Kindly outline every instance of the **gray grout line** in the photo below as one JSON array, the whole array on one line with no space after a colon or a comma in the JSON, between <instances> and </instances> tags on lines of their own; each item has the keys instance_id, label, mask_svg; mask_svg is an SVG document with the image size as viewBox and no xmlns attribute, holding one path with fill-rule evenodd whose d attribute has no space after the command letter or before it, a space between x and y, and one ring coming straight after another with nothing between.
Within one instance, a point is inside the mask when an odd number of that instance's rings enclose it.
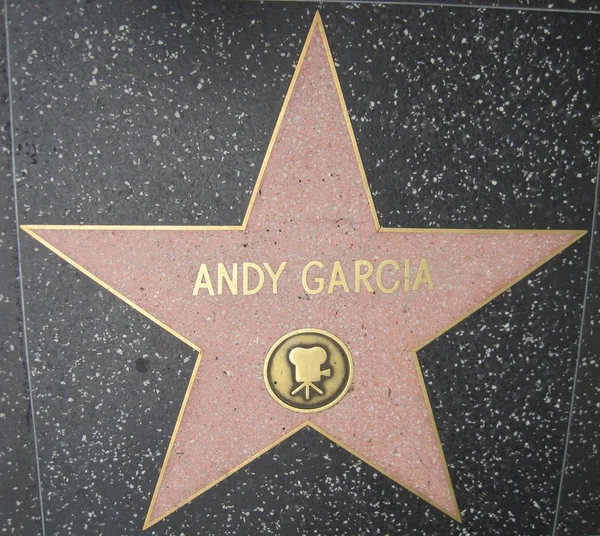
<instances>
[{"instance_id":1,"label":"gray grout line","mask_svg":"<svg viewBox=\"0 0 600 536\"><path fill-rule=\"evenodd\" d=\"M320 4L346 4L351 3L356 6L363 5L385 5L414 6L448 8L478 9L490 10L553 13L566 13L581 14L600 15L600 10L592 10L540 7L516 6L500 6L477 4L443 3L413 1L373 0L365 0L357 2L348 2L348 0L283 0L286 2L304 2ZM253 1L280 2L281 0L246 0Z\"/></svg>"},{"instance_id":2,"label":"gray grout line","mask_svg":"<svg viewBox=\"0 0 600 536\"><path fill-rule=\"evenodd\" d=\"M14 123L11 68L10 45L8 15L8 0L4 0L6 44L6 58L9 100L10 133L11 147L11 158L14 200L14 207L17 243L18 270L21 306L25 360L27 372L32 427L36 465L39 498L40 504L40 515L42 531L42 536L46 535L41 476L35 415L33 396L31 370L29 356L24 290L19 221L19 210L17 196L17 186L15 160L15 146Z\"/></svg>"},{"instance_id":3,"label":"gray grout line","mask_svg":"<svg viewBox=\"0 0 600 536\"><path fill-rule=\"evenodd\" d=\"M600 149L599 147L596 177L596 184L591 228L590 247L589 251L581 321L575 370L572 386L571 400L566 434L564 446L564 451L563 460L556 505L555 514L552 532L552 536L555 536L557 531L562 492L568 457L568 451L569 439L573 417L576 394L576 388L581 358L587 307L587 302L593 255L595 242L594 237L594 233L596 226L596 216L599 209L600 175Z\"/></svg>"}]
</instances>

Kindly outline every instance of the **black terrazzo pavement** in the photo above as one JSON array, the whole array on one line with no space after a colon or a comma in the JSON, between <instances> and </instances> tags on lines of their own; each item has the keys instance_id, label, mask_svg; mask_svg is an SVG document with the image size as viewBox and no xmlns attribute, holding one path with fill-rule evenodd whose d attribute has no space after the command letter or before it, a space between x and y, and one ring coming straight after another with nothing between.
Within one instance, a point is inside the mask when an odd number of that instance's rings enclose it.
<instances>
[{"instance_id":1,"label":"black terrazzo pavement","mask_svg":"<svg viewBox=\"0 0 600 536\"><path fill-rule=\"evenodd\" d=\"M17 233L15 219L11 156L9 94L7 73L5 27L0 24L0 236L0 439L0 534L19 534L36 535L41 534L40 512L33 435L24 347L20 293L18 273ZM4 21L4 9L0 13Z\"/></svg>"},{"instance_id":2,"label":"black terrazzo pavement","mask_svg":"<svg viewBox=\"0 0 600 536\"><path fill-rule=\"evenodd\" d=\"M581 12L595 12L600 11L600 3L596 0L491 0L449 0L418 2L407 0L386 0L383 4L405 5L452 6L459 6L464 8L473 7L483 7L495 9L512 9L524 11L529 10L566 11L572 12L576 11ZM359 0L359 3L369 4L373 2Z\"/></svg>"},{"instance_id":3,"label":"black terrazzo pavement","mask_svg":"<svg viewBox=\"0 0 600 536\"><path fill-rule=\"evenodd\" d=\"M15 3L9 9L17 193L21 224L235 224L241 221L316 4L165 2ZM589 535L600 534L598 467L598 277L591 278L584 342L557 530L553 533L578 349L591 234L421 351L419 355L464 522L460 525L311 430L303 430L146 532L155 535L208 534ZM599 15L419 7L324 4L321 11L382 225L411 227L591 229L600 126ZM139 534L195 358L194 352L22 234L22 258L46 534ZM27 421L19 420L27 408L27 386L18 331L19 307L11 301L13 352L6 354L15 378L9 380L10 435L1 455L22 442L18 475L2 467L18 491L2 496L0 512L13 523L5 533L39 534L35 464ZM15 274L13 220L3 222L12 263L6 269ZM2 276L9 298L19 290L14 277Z\"/></svg>"},{"instance_id":4,"label":"black terrazzo pavement","mask_svg":"<svg viewBox=\"0 0 600 536\"><path fill-rule=\"evenodd\" d=\"M564 483L558 520L558 535L600 534L598 516L600 509L600 494L598 484L600 480L600 440L598 432L600 428L600 259L600 214L597 210L594 234L594 248L592 254L589 287L582 337L580 365L577 381L572 427L569 437L567 470L564 477Z\"/></svg>"}]
</instances>

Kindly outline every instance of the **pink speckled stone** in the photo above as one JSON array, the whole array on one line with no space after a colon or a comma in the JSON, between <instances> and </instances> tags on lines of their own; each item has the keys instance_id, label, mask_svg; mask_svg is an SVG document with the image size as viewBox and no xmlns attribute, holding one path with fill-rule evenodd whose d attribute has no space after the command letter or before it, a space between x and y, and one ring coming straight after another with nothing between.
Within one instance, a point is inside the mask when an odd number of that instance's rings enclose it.
<instances>
[{"instance_id":1,"label":"pink speckled stone","mask_svg":"<svg viewBox=\"0 0 600 536\"><path fill-rule=\"evenodd\" d=\"M117 291L204 350L202 359L149 522L154 521L305 421L307 416L283 408L268 395L263 379L263 363L269 349L278 338L293 330L310 327L327 330L347 343L355 362L354 388L336 406L307 418L353 451L450 515L459 515L412 351L572 241L577 233L553 234L531 233L383 233L376 230L321 35L315 31L272 153L248 225L244 231L167 230L38 230L38 235ZM389 294L378 292L344 293L340 286L331 294L306 295L301 283L302 269L309 260L321 260L330 271L335 260L340 260L353 290L353 262L363 258L375 263L390 258L402 264L406 257L412 261L412 280L422 257L429 261L435 288ZM191 294L201 262L208 265L216 285L216 262L253 262L278 267L283 260L288 263L279 283L279 294L272 295L268 276L262 292L249 296Z\"/></svg>"}]
</instances>

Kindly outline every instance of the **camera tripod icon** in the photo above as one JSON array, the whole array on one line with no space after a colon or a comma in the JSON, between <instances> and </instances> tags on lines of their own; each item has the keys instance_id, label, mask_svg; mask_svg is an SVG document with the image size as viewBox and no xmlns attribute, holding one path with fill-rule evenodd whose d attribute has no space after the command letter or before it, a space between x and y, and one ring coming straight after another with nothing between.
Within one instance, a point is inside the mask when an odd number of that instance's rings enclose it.
<instances>
[{"instance_id":1,"label":"camera tripod icon","mask_svg":"<svg viewBox=\"0 0 600 536\"><path fill-rule=\"evenodd\" d=\"M325 377L331 377L331 368L321 369L321 367L327 360L328 355L325 349L319 346L309 348L295 347L289 353L289 360L295 367L295 381L300 384L290 394L295 395L304 389L305 400L309 400L312 395L311 388L320 395L324 394L323 390L315 384Z\"/></svg>"}]
</instances>

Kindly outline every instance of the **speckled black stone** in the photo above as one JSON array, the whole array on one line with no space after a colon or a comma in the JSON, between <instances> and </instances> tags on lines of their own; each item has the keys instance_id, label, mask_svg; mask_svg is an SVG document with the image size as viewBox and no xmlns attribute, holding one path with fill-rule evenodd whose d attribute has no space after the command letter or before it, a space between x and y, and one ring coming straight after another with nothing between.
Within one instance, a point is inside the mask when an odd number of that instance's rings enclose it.
<instances>
[{"instance_id":1,"label":"speckled black stone","mask_svg":"<svg viewBox=\"0 0 600 536\"><path fill-rule=\"evenodd\" d=\"M413 5L417 4L425 6L461 6L465 8L471 7L514 9L523 11L528 10L569 11L596 12L600 11L600 3L596 0L442 0L438 2L429 1L423 2L416 2L409 0L386 0L385 4L404 5ZM366 0L359 0L358 3L373 4Z\"/></svg>"},{"instance_id":2,"label":"speckled black stone","mask_svg":"<svg viewBox=\"0 0 600 536\"><path fill-rule=\"evenodd\" d=\"M340 65L339 73L363 159L382 224L390 226L460 228L577 228L592 218L593 190L589 183L595 174L600 117L600 102L593 88L600 86L598 34L600 30L600 18L584 15L565 16L552 14L407 8L403 9L373 8L379 17L361 16L366 6L355 9L340 9L340 15L324 14L333 50ZM358 37L345 38L350 31Z\"/></svg>"},{"instance_id":3,"label":"speckled black stone","mask_svg":"<svg viewBox=\"0 0 600 536\"><path fill-rule=\"evenodd\" d=\"M600 453L600 368L600 210L596 215L596 222L592 255L589 286L581 348L580 365L576 388L576 398L573 410L573 419L568 448L568 460L561 497L561 505L557 535L600 534L600 485L600 465L598 461Z\"/></svg>"},{"instance_id":4,"label":"speckled black stone","mask_svg":"<svg viewBox=\"0 0 600 536\"><path fill-rule=\"evenodd\" d=\"M9 103L5 27L0 23L0 251L0 534L31 535L41 535L40 510L28 384L23 339L21 305L18 273L17 232L15 218L11 156ZM4 20L3 8L0 12L0 20Z\"/></svg>"},{"instance_id":5,"label":"speckled black stone","mask_svg":"<svg viewBox=\"0 0 600 536\"><path fill-rule=\"evenodd\" d=\"M156 326L90 280L62 263L57 263L47 251L31 252L36 246L29 242L24 248L24 256L40 257L36 273L28 281L27 309L37 312L28 317L30 358L33 362L34 384L46 529L46 534L140 534L149 497L154 487L196 358L194 351Z\"/></svg>"},{"instance_id":6,"label":"speckled black stone","mask_svg":"<svg viewBox=\"0 0 600 536\"><path fill-rule=\"evenodd\" d=\"M10 22L14 31L15 97L20 116L16 147L24 220L45 223L153 224L210 224L220 221L241 222L273 129L315 8L270 6L267 10L255 4L196 3L193 7L167 1L143 6L135 2L73 4L72 10L56 10L54 2L40 3L38 11L14 8Z\"/></svg>"},{"instance_id":7,"label":"speckled black stone","mask_svg":"<svg viewBox=\"0 0 600 536\"><path fill-rule=\"evenodd\" d=\"M98 1L66 4L50 1L9 5L19 210L23 224L238 224L241 220L317 4ZM324 4L321 11L379 215L383 225L414 227L591 229L600 123L600 17L592 15L425 7ZM590 239L591 234L422 350L419 355L464 523L458 524L312 430L303 430L146 532L155 535L232 534L549 535L553 532L576 363ZM141 527L194 362L194 352L24 235L22 257L46 534L142 534ZM558 534L600 534L597 475L598 377L596 362L599 282L592 278L568 464L561 495ZM35 519L18 514L23 522L37 528Z\"/></svg>"}]
</instances>

